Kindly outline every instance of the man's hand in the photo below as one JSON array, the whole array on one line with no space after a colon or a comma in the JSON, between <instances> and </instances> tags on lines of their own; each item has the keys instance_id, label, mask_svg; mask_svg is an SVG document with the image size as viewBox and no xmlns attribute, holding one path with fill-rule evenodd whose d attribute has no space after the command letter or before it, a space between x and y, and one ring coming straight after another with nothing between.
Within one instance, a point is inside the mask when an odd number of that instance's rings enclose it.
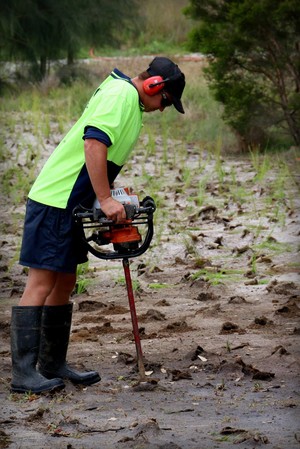
<instances>
[{"instance_id":1,"label":"man's hand","mask_svg":"<svg viewBox=\"0 0 300 449\"><path fill-rule=\"evenodd\" d=\"M107 197L109 198L103 199L101 201L101 209L109 220L111 220L117 223L119 223L125 220L126 220L126 214L124 206L122 204L111 197Z\"/></svg>"}]
</instances>

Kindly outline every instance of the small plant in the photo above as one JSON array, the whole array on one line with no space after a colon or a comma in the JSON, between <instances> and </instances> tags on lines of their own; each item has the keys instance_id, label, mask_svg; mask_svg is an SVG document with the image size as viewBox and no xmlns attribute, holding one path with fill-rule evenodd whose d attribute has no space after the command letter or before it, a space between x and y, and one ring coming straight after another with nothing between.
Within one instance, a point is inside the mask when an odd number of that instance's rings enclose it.
<instances>
[{"instance_id":1,"label":"small plant","mask_svg":"<svg viewBox=\"0 0 300 449\"><path fill-rule=\"evenodd\" d=\"M191 186L192 179L192 175L191 170L189 167L186 166L185 165L181 171L182 178L184 183L183 188L183 192Z\"/></svg>"},{"instance_id":2,"label":"small plant","mask_svg":"<svg viewBox=\"0 0 300 449\"><path fill-rule=\"evenodd\" d=\"M268 278L264 279L259 279L258 281L258 285L266 285L270 283L270 279Z\"/></svg>"},{"instance_id":3,"label":"small plant","mask_svg":"<svg viewBox=\"0 0 300 449\"><path fill-rule=\"evenodd\" d=\"M229 340L227 340L226 345L226 350L229 354L231 351L231 344Z\"/></svg>"},{"instance_id":4,"label":"small plant","mask_svg":"<svg viewBox=\"0 0 300 449\"><path fill-rule=\"evenodd\" d=\"M212 285L218 285L221 283L229 281L240 281L242 274L243 276L243 270L225 269L220 270L216 268L213 271L208 268L204 268L199 270L191 275L191 280L203 279L205 282L209 282Z\"/></svg>"},{"instance_id":5,"label":"small plant","mask_svg":"<svg viewBox=\"0 0 300 449\"><path fill-rule=\"evenodd\" d=\"M275 239L270 236L269 236L260 243L253 246L253 248L255 248L259 250L268 250L275 253L291 252L293 249L291 245L287 243L284 243L276 241Z\"/></svg>"},{"instance_id":6,"label":"small plant","mask_svg":"<svg viewBox=\"0 0 300 449\"><path fill-rule=\"evenodd\" d=\"M215 167L219 183L220 191L222 191L222 186L224 182L225 174L225 172L223 166L223 162L221 154L222 143L220 138L219 137L215 147L215 156L216 158Z\"/></svg>"},{"instance_id":7,"label":"small plant","mask_svg":"<svg viewBox=\"0 0 300 449\"><path fill-rule=\"evenodd\" d=\"M78 279L75 286L75 294L77 294L79 295L87 292L87 288L91 281L87 279Z\"/></svg>"},{"instance_id":8,"label":"small plant","mask_svg":"<svg viewBox=\"0 0 300 449\"><path fill-rule=\"evenodd\" d=\"M253 391L254 392L258 392L262 390L263 389L262 385L258 382L256 382L255 384L254 382Z\"/></svg>"},{"instance_id":9,"label":"small plant","mask_svg":"<svg viewBox=\"0 0 300 449\"><path fill-rule=\"evenodd\" d=\"M253 254L251 257L250 265L251 267L251 271L253 275L257 274L257 259L256 254Z\"/></svg>"},{"instance_id":10,"label":"small plant","mask_svg":"<svg viewBox=\"0 0 300 449\"><path fill-rule=\"evenodd\" d=\"M237 178L236 173L235 167L232 167L230 173L231 180L230 191L232 198L235 202L242 203L240 204L245 203L248 198L249 195L245 186L238 182Z\"/></svg>"},{"instance_id":11,"label":"small plant","mask_svg":"<svg viewBox=\"0 0 300 449\"><path fill-rule=\"evenodd\" d=\"M139 281L140 280L132 279L132 287L133 291L137 291L136 292L141 290L141 285ZM125 277L124 276L120 276L115 282L120 285L125 285L126 283Z\"/></svg>"},{"instance_id":12,"label":"small plant","mask_svg":"<svg viewBox=\"0 0 300 449\"><path fill-rule=\"evenodd\" d=\"M207 178L202 178L198 183L197 196L196 194L195 202L198 207L200 207L204 204L205 200L205 195L207 183Z\"/></svg>"},{"instance_id":13,"label":"small plant","mask_svg":"<svg viewBox=\"0 0 300 449\"><path fill-rule=\"evenodd\" d=\"M35 394L30 391L28 391L21 395L18 393L12 393L9 395L9 399L14 402L22 402L20 403L27 402L31 402L36 400L40 398L40 396Z\"/></svg>"},{"instance_id":14,"label":"small plant","mask_svg":"<svg viewBox=\"0 0 300 449\"><path fill-rule=\"evenodd\" d=\"M189 233L188 236L183 238L183 241L187 255L190 255L193 259L196 267L201 268L207 263L207 260L200 256L199 251L198 252L196 245L196 239L193 234Z\"/></svg>"},{"instance_id":15,"label":"small plant","mask_svg":"<svg viewBox=\"0 0 300 449\"><path fill-rule=\"evenodd\" d=\"M65 432L60 426L54 423L51 423L47 425L47 431L50 435L55 436L68 436L70 435L69 432Z\"/></svg>"},{"instance_id":16,"label":"small plant","mask_svg":"<svg viewBox=\"0 0 300 449\"><path fill-rule=\"evenodd\" d=\"M265 153L262 157L261 154L257 151L250 151L251 159L254 170L255 168L256 174L253 181L257 182L255 181L261 182L265 178L271 167L270 157L266 154Z\"/></svg>"},{"instance_id":17,"label":"small plant","mask_svg":"<svg viewBox=\"0 0 300 449\"><path fill-rule=\"evenodd\" d=\"M148 287L152 289L155 289L156 290L170 287L172 285L165 283L160 283L156 282L158 283L152 283L148 284Z\"/></svg>"},{"instance_id":18,"label":"small plant","mask_svg":"<svg viewBox=\"0 0 300 449\"><path fill-rule=\"evenodd\" d=\"M265 229L266 229L264 225L261 224L261 220L260 220L257 226L254 227L254 235L255 239L257 239ZM251 226L248 227L251 228Z\"/></svg>"},{"instance_id":19,"label":"small plant","mask_svg":"<svg viewBox=\"0 0 300 449\"><path fill-rule=\"evenodd\" d=\"M89 273L89 262L87 262L77 266L77 279L74 291L75 294L82 294L87 292L87 288L91 283L91 279L88 279L87 276Z\"/></svg>"}]
</instances>

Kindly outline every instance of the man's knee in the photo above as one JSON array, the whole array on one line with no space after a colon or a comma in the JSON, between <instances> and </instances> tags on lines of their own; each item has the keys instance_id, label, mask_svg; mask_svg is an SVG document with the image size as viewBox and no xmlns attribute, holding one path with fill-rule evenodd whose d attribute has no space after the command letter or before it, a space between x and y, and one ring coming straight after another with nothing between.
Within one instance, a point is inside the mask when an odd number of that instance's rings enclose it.
<instances>
[{"instance_id":1,"label":"man's knee","mask_svg":"<svg viewBox=\"0 0 300 449\"><path fill-rule=\"evenodd\" d=\"M20 302L20 305L43 305L48 295L50 294L54 287L56 282L57 273L46 270L34 269L30 268L25 289Z\"/></svg>"},{"instance_id":2,"label":"man's knee","mask_svg":"<svg viewBox=\"0 0 300 449\"><path fill-rule=\"evenodd\" d=\"M76 274L66 274L60 273L57 279L56 286L55 284L55 289L66 294L70 295L72 292L75 286L76 282Z\"/></svg>"}]
</instances>

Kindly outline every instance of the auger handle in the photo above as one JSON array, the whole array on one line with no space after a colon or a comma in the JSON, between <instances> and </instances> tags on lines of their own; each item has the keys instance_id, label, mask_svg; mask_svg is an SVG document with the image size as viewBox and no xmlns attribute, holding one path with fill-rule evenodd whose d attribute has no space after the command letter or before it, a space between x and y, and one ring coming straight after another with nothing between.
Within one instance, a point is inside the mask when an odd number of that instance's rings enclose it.
<instances>
[{"instance_id":1,"label":"auger handle","mask_svg":"<svg viewBox=\"0 0 300 449\"><path fill-rule=\"evenodd\" d=\"M74 208L73 212L73 216L77 225L82 227L84 236L82 238L89 252L98 258L106 260L129 258L140 256L149 248L153 235L154 230L153 221L153 214L156 210L156 206L154 201L151 197L147 196L140 203L140 207L132 205L124 205L126 211L127 219L134 221L134 219L140 220L139 223L143 224L147 224L148 228L142 244L137 248L131 249L121 248L116 251L105 252L97 250L89 242L94 241L92 234L89 238L85 238L84 229L88 227L97 227L97 222L101 226L122 225L122 223L117 224L107 218L101 209L86 209L80 205ZM84 219L89 219L91 222L87 222L85 227L83 221Z\"/></svg>"},{"instance_id":2,"label":"auger handle","mask_svg":"<svg viewBox=\"0 0 300 449\"><path fill-rule=\"evenodd\" d=\"M98 222L102 224L110 225L115 223L113 221L108 219L102 210L97 208L87 209L80 205L73 208L73 216L76 221L87 218L94 222ZM156 208L155 202L151 197L147 196L140 204L140 208L134 205L126 204L124 206L126 214L126 219L132 219L136 218L142 214L150 216L155 212Z\"/></svg>"},{"instance_id":3,"label":"auger handle","mask_svg":"<svg viewBox=\"0 0 300 449\"><path fill-rule=\"evenodd\" d=\"M153 220L148 220L148 227L146 235L142 244L138 248L134 249L126 250L124 247L123 250L116 251L106 252L99 251L92 246L89 241L93 240L91 236L89 240L84 239L84 243L87 245L88 251L96 257L102 259L107 260L111 260L136 257L141 255L149 248L153 235Z\"/></svg>"}]
</instances>

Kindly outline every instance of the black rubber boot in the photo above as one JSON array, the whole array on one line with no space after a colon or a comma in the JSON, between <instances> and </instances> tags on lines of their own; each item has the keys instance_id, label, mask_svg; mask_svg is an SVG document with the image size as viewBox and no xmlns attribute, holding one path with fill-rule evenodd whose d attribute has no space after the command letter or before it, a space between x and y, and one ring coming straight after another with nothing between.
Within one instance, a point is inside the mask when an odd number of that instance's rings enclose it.
<instances>
[{"instance_id":1,"label":"black rubber boot","mask_svg":"<svg viewBox=\"0 0 300 449\"><path fill-rule=\"evenodd\" d=\"M59 306L44 306L43 310L40 348L39 359L39 371L46 377L50 379L57 377L69 380L76 384L91 385L101 380L97 371L83 372L79 372L69 367L66 361L72 318L72 304Z\"/></svg>"},{"instance_id":2,"label":"black rubber boot","mask_svg":"<svg viewBox=\"0 0 300 449\"><path fill-rule=\"evenodd\" d=\"M64 382L59 378L53 378L50 380L46 378L36 370L39 351L41 318L42 312L42 307L36 306L12 306L11 331L11 346L12 368L12 374L11 391L21 393L29 392L38 393L64 388Z\"/></svg>"}]
</instances>

